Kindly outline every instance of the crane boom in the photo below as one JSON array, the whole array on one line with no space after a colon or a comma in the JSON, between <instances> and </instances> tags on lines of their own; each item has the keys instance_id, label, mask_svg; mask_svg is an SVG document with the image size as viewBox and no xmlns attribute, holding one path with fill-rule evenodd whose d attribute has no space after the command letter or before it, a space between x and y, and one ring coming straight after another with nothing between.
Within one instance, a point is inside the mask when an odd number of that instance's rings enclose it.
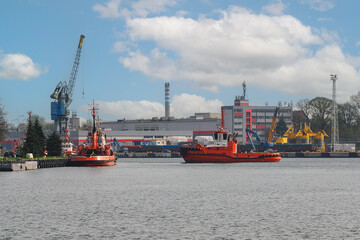
<instances>
[{"instance_id":1,"label":"crane boom","mask_svg":"<svg viewBox=\"0 0 360 240\"><path fill-rule=\"evenodd\" d=\"M76 55L75 60L73 64L72 71L70 77L69 82L67 86L68 93L68 100L66 104L66 107L69 107L70 103L71 105L72 99L73 91L76 80L80 58L83 41L83 40L85 37L86 36L82 35L81 34L78 46Z\"/></svg>"},{"instance_id":2,"label":"crane boom","mask_svg":"<svg viewBox=\"0 0 360 240\"><path fill-rule=\"evenodd\" d=\"M274 115L271 126L268 137L267 142L270 142L268 143L272 142L274 130L277 116L278 110L279 112L279 107L276 107L274 114Z\"/></svg>"},{"instance_id":3,"label":"crane boom","mask_svg":"<svg viewBox=\"0 0 360 240\"><path fill-rule=\"evenodd\" d=\"M65 136L65 132L68 127L68 122L69 120L67 115L69 114L69 107L72 101L72 97L79 65L83 40L85 36L81 34L78 46L70 77L68 82L64 81L60 81L57 85L54 91L50 97L56 101L51 102L51 119L55 121L54 124L54 128L61 136Z\"/></svg>"}]
</instances>

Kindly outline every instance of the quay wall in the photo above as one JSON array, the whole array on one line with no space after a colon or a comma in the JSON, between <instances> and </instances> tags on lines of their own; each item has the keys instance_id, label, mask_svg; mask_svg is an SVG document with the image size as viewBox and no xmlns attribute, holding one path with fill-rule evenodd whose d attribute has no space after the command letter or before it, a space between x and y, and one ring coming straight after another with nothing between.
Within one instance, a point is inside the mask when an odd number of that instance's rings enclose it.
<instances>
[{"instance_id":1,"label":"quay wall","mask_svg":"<svg viewBox=\"0 0 360 240\"><path fill-rule=\"evenodd\" d=\"M63 158L56 158L52 159L36 159L28 161L24 160L10 161L0 161L0 171L19 171L32 170L36 170L40 168L64 167L69 166L70 160L71 159Z\"/></svg>"},{"instance_id":2,"label":"quay wall","mask_svg":"<svg viewBox=\"0 0 360 240\"><path fill-rule=\"evenodd\" d=\"M358 152L280 152L282 158L356 158L360 157L360 153Z\"/></svg>"}]
</instances>

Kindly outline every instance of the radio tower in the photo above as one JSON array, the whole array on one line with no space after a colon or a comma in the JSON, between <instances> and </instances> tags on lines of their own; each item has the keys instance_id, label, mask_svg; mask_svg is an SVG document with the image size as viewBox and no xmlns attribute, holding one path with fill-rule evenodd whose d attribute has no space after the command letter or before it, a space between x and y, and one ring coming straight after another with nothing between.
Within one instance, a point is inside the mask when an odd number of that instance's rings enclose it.
<instances>
[{"instance_id":1,"label":"radio tower","mask_svg":"<svg viewBox=\"0 0 360 240\"><path fill-rule=\"evenodd\" d=\"M332 150L333 152L335 148L335 144L338 143L338 127L336 105L336 84L337 76L336 74L332 74L331 76L330 74L331 80L332 82L333 80L333 89L332 93L333 109L332 117L333 119L332 136Z\"/></svg>"}]
</instances>

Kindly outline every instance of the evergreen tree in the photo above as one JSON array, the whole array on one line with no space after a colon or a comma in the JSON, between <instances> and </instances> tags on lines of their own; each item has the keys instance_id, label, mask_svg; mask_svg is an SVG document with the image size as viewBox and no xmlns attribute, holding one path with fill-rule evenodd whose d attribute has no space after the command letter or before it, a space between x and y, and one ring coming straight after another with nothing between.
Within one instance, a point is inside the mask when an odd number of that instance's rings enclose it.
<instances>
[{"instance_id":1,"label":"evergreen tree","mask_svg":"<svg viewBox=\"0 0 360 240\"><path fill-rule=\"evenodd\" d=\"M31 120L28 121L27 131L25 137L24 143L22 149L21 147L22 155L24 156L28 153L33 153L34 155L35 144L34 146L35 140L35 135L34 128L33 124Z\"/></svg>"},{"instance_id":2,"label":"evergreen tree","mask_svg":"<svg viewBox=\"0 0 360 240\"><path fill-rule=\"evenodd\" d=\"M276 125L275 129L275 133L279 136L283 136L287 130L288 128L282 116L279 119L279 120Z\"/></svg>"},{"instance_id":3,"label":"evergreen tree","mask_svg":"<svg viewBox=\"0 0 360 240\"><path fill-rule=\"evenodd\" d=\"M38 157L40 156L44 156L44 152L45 148L46 140L41 123L40 122L38 117L36 117L35 120L34 126L35 144L34 155Z\"/></svg>"},{"instance_id":4,"label":"evergreen tree","mask_svg":"<svg viewBox=\"0 0 360 240\"><path fill-rule=\"evenodd\" d=\"M30 119L28 122L26 137L23 145L21 149L21 153L22 153L24 157L27 153L32 153L34 157L40 157L44 155L45 145L46 138L45 137L42 127L38 118L35 118L34 124Z\"/></svg>"},{"instance_id":5,"label":"evergreen tree","mask_svg":"<svg viewBox=\"0 0 360 240\"><path fill-rule=\"evenodd\" d=\"M53 131L51 135L48 136L47 142L46 146L47 144L48 155L51 156L61 156L62 146L62 142L59 134L55 131Z\"/></svg>"}]
</instances>

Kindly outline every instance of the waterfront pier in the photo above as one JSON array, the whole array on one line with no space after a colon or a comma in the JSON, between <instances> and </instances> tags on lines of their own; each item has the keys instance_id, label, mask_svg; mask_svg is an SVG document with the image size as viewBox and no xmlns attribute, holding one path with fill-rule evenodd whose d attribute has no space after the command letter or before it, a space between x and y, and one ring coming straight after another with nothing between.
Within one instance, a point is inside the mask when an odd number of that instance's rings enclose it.
<instances>
[{"instance_id":1,"label":"waterfront pier","mask_svg":"<svg viewBox=\"0 0 360 240\"><path fill-rule=\"evenodd\" d=\"M32 170L36 170L42 168L43 168L64 167L69 166L70 159L66 158L55 158L51 159L42 159L24 160L4 161L0 161L0 171L19 171Z\"/></svg>"}]
</instances>

